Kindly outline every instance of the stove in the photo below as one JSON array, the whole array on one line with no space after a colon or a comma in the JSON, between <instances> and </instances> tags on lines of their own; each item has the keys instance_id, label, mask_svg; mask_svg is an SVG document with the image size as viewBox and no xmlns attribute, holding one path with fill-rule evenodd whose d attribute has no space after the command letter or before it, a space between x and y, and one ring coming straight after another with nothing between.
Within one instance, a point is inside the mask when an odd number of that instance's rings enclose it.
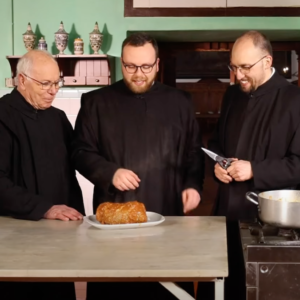
<instances>
[{"instance_id":1,"label":"stove","mask_svg":"<svg viewBox=\"0 0 300 300\"><path fill-rule=\"evenodd\" d=\"M263 224L257 220L250 222L239 222L241 239L243 250L246 273L247 300L300 300L300 229L283 229Z\"/></svg>"}]
</instances>

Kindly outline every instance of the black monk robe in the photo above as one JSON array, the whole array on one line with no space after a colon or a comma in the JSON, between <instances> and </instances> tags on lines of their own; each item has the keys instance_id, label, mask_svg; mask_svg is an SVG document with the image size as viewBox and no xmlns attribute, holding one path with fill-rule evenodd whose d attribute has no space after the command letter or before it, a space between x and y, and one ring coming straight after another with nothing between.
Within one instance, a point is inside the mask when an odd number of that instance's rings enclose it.
<instances>
[{"instance_id":1,"label":"black monk robe","mask_svg":"<svg viewBox=\"0 0 300 300\"><path fill-rule=\"evenodd\" d=\"M94 192L94 211L100 203L107 201L120 202L135 200L143 202L147 210L167 215L183 215L183 208L181 196L182 191L187 188L193 188L200 192L202 187L204 170L200 135L190 98L187 93L156 82L147 93L136 95L130 91L122 80L112 85L82 95L82 106L77 119L75 129L76 138L73 144L73 151L72 158L78 171L95 185ZM137 174L141 180L139 188L134 191L121 192L112 186L112 178L118 168L123 168L131 170Z\"/></svg>"},{"instance_id":2,"label":"black monk robe","mask_svg":"<svg viewBox=\"0 0 300 300\"><path fill-rule=\"evenodd\" d=\"M7 215L22 219L38 220L42 218L46 211L54 205L64 204L74 208L84 214L82 195L75 174L75 170L71 167L69 153L73 130L64 112L53 107L43 110L35 110L22 96L16 89L9 94L0 99L0 215Z\"/></svg>"},{"instance_id":3,"label":"black monk robe","mask_svg":"<svg viewBox=\"0 0 300 300\"><path fill-rule=\"evenodd\" d=\"M214 138L209 142L209 149L225 157L233 157L251 162L254 178L245 182L233 182L229 184L220 183L219 196L216 208L217 215L225 215L230 219L236 220L255 217L257 213L257 207L245 198L245 192L250 191L259 192L269 190L296 188L300 182L300 89L288 82L276 72L272 77L255 91L249 94L243 93L238 85L230 86L224 96L220 118Z\"/></svg>"}]
</instances>

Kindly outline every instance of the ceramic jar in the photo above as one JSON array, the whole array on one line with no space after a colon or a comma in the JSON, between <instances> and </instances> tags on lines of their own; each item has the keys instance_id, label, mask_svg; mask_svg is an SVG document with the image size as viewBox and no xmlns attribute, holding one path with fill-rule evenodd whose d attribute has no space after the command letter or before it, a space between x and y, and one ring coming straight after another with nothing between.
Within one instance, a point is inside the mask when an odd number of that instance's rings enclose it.
<instances>
[{"instance_id":1,"label":"ceramic jar","mask_svg":"<svg viewBox=\"0 0 300 300\"><path fill-rule=\"evenodd\" d=\"M69 34L64 30L64 26L62 21L60 24L59 30L55 33L55 41L56 47L59 51L59 55L63 55L65 50L67 46Z\"/></svg>"},{"instance_id":2,"label":"ceramic jar","mask_svg":"<svg viewBox=\"0 0 300 300\"><path fill-rule=\"evenodd\" d=\"M84 52L84 43L82 39L80 38L76 38L74 41L74 54L77 55L82 55Z\"/></svg>"},{"instance_id":3,"label":"ceramic jar","mask_svg":"<svg viewBox=\"0 0 300 300\"><path fill-rule=\"evenodd\" d=\"M23 41L27 50L28 51L33 50L35 47L36 36L32 30L31 25L32 24L28 23L27 30L23 35Z\"/></svg>"},{"instance_id":4,"label":"ceramic jar","mask_svg":"<svg viewBox=\"0 0 300 300\"><path fill-rule=\"evenodd\" d=\"M99 54L99 51L101 47L102 43L102 38L103 36L99 30L98 24L96 21L94 28L94 30L89 34L89 38L91 47L94 52L94 54Z\"/></svg>"},{"instance_id":5,"label":"ceramic jar","mask_svg":"<svg viewBox=\"0 0 300 300\"><path fill-rule=\"evenodd\" d=\"M43 50L47 51L47 44L44 38L45 37L41 37L40 41L39 39L38 48L39 50Z\"/></svg>"}]
</instances>

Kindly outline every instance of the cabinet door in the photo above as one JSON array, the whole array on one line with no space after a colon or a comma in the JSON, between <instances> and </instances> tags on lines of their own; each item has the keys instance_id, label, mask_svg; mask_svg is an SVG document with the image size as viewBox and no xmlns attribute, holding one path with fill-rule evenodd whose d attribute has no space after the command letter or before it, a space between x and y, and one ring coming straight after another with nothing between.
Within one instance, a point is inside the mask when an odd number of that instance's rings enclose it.
<instances>
[{"instance_id":1,"label":"cabinet door","mask_svg":"<svg viewBox=\"0 0 300 300\"><path fill-rule=\"evenodd\" d=\"M258 271L259 275L258 284L258 295L259 295L258 299L269 300L282 300L286 299L291 300L300 300L300 264L285 264L279 263L277 264L259 264Z\"/></svg>"}]
</instances>

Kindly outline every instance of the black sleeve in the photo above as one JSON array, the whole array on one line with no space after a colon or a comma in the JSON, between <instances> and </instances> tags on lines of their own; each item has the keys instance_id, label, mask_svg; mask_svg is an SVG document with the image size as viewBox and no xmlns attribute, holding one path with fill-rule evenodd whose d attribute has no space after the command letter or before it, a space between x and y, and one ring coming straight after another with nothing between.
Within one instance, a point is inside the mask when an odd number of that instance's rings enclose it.
<instances>
[{"instance_id":1,"label":"black sleeve","mask_svg":"<svg viewBox=\"0 0 300 300\"><path fill-rule=\"evenodd\" d=\"M72 161L75 167L79 172L96 186L100 187L100 188L109 192L112 187L112 179L119 166L107 160L101 153L101 146L99 143L99 134L97 131L97 126L93 126L93 122L98 124L97 119L98 118L97 113L93 114L95 108L91 109L91 105L90 101L85 101L88 99L84 99L85 95L83 93L81 100L82 105L77 118L75 128L75 137L72 146ZM92 98L87 100L93 100Z\"/></svg>"},{"instance_id":2,"label":"black sleeve","mask_svg":"<svg viewBox=\"0 0 300 300\"><path fill-rule=\"evenodd\" d=\"M185 168L185 173L184 184L183 189L192 188L196 189L199 193L203 190L204 175L205 173L204 156L202 149L202 139L197 120L196 119L190 95L188 93L189 101L188 119L187 132L187 137L186 152L184 164Z\"/></svg>"},{"instance_id":3,"label":"black sleeve","mask_svg":"<svg viewBox=\"0 0 300 300\"><path fill-rule=\"evenodd\" d=\"M299 185L300 179L300 122L296 129L296 130L285 157L279 158L268 158L264 160L259 162L255 161L251 161L251 163L253 174L254 185L256 189L260 190L281 189L293 186Z\"/></svg>"},{"instance_id":4,"label":"black sleeve","mask_svg":"<svg viewBox=\"0 0 300 300\"><path fill-rule=\"evenodd\" d=\"M0 210L1 214L9 215L13 217L21 219L36 220L43 218L43 216L53 205L49 200L30 192L26 189L15 184L11 178L13 169L20 170L20 167L15 165L12 153L13 153L13 139L9 130L0 122L0 195Z\"/></svg>"},{"instance_id":5,"label":"black sleeve","mask_svg":"<svg viewBox=\"0 0 300 300\"><path fill-rule=\"evenodd\" d=\"M68 152L71 157L71 144L74 138L74 132L73 128L64 111L60 111L62 123L62 127L64 132L64 136L66 143Z\"/></svg>"},{"instance_id":6,"label":"black sleeve","mask_svg":"<svg viewBox=\"0 0 300 300\"><path fill-rule=\"evenodd\" d=\"M222 130L221 126L225 126L223 120L227 112L228 104L230 100L230 93L231 87L228 87L223 97L221 108L220 116L218 120L216 128L213 133L212 137L208 142L208 149L217 154L221 156L226 157L224 154L224 149L222 148L221 141L221 130ZM222 182L215 176L214 169L215 163L210 157L209 160L209 168L210 172L212 172L214 178L218 183Z\"/></svg>"}]
</instances>

